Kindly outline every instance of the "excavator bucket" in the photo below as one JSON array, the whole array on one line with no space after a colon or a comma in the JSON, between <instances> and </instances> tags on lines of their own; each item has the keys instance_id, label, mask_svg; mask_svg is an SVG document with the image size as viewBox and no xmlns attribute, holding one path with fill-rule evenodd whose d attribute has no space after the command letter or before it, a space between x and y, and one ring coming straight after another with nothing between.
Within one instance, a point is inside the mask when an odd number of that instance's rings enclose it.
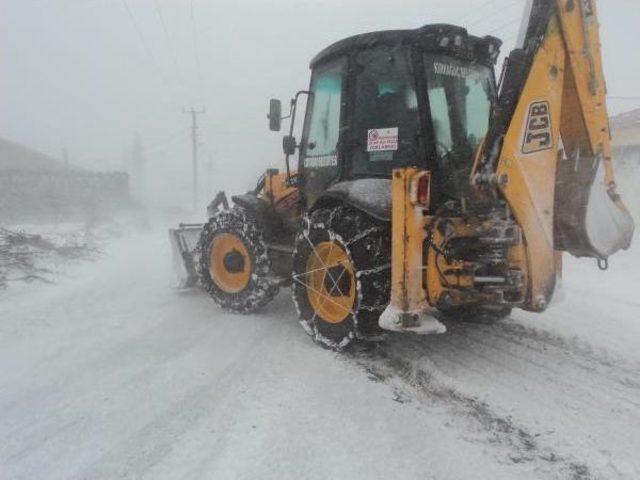
<instances>
[{"instance_id":1,"label":"excavator bucket","mask_svg":"<svg viewBox=\"0 0 640 480\"><path fill-rule=\"evenodd\" d=\"M622 249L626 250L630 247L635 227L633 219L629 211L616 192L605 186L604 168L600 168L597 172L595 182L591 190L586 212L585 230L590 242L596 251L600 254L600 258L604 259Z\"/></svg>"},{"instance_id":2,"label":"excavator bucket","mask_svg":"<svg viewBox=\"0 0 640 480\"><path fill-rule=\"evenodd\" d=\"M593 257L602 262L618 251L629 248L634 232L634 222L616 189L613 166L615 159L612 154L609 120L606 105L606 85L602 64L596 6L594 1L579 2L579 9L563 8L563 2L556 0L559 19L564 43L576 47L566 48L561 123L560 129L564 145L564 158L559 158L556 176L555 222L555 241L557 249L567 251L578 257Z\"/></svg>"},{"instance_id":3,"label":"excavator bucket","mask_svg":"<svg viewBox=\"0 0 640 480\"><path fill-rule=\"evenodd\" d=\"M614 184L607 184L606 180L605 165L601 161L592 162L587 159L576 161L566 159L558 164L558 174L556 204L556 244L558 249L567 251L577 256L587 256L605 260L618 251L629 248L634 232L634 222L628 210L615 190Z\"/></svg>"},{"instance_id":4,"label":"excavator bucket","mask_svg":"<svg viewBox=\"0 0 640 480\"><path fill-rule=\"evenodd\" d=\"M187 288L195 286L197 282L197 274L195 269L195 265L197 260L196 249L197 244L203 224L180 224L178 229L169 229L169 234L172 251L173 264L176 277L176 288Z\"/></svg>"}]
</instances>

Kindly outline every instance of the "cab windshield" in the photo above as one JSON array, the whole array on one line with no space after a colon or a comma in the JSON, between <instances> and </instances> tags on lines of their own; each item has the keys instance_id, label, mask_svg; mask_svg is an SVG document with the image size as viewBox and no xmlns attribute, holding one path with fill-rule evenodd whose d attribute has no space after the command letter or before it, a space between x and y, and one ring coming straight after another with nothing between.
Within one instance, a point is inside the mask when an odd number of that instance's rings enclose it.
<instances>
[{"instance_id":1,"label":"cab windshield","mask_svg":"<svg viewBox=\"0 0 640 480\"><path fill-rule=\"evenodd\" d=\"M448 56L425 54L424 59L425 64L429 103L438 160L438 165L443 182L443 190L448 196L457 197L461 192L461 188L467 184L475 152L487 132L492 104L495 97L495 89L493 73L491 68L483 65L466 62Z\"/></svg>"}]
</instances>

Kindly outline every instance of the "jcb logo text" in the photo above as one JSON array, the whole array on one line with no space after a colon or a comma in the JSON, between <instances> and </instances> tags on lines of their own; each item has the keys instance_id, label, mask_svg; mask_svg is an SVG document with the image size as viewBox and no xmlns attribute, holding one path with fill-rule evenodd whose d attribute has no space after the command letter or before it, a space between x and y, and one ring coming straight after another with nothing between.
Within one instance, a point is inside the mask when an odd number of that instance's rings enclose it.
<instances>
[{"instance_id":1,"label":"jcb logo text","mask_svg":"<svg viewBox=\"0 0 640 480\"><path fill-rule=\"evenodd\" d=\"M549 103L545 101L541 102L535 102L530 105L525 132L522 151L525 154L546 150L552 148L553 144Z\"/></svg>"}]
</instances>

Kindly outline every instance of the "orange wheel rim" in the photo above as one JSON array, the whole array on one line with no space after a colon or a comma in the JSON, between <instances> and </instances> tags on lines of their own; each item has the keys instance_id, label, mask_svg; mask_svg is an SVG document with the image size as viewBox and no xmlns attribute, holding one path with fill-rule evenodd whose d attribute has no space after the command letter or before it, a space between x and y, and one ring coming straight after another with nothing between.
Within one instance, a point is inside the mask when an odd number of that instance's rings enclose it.
<instances>
[{"instance_id":1,"label":"orange wheel rim","mask_svg":"<svg viewBox=\"0 0 640 480\"><path fill-rule=\"evenodd\" d=\"M315 313L325 321L332 324L338 324L344 321L352 312L356 294L354 268L346 251L338 244L332 241L327 241L316 245L314 249L309 255L306 266L306 273L301 276L306 287L308 300Z\"/></svg>"},{"instance_id":2,"label":"orange wheel rim","mask_svg":"<svg viewBox=\"0 0 640 480\"><path fill-rule=\"evenodd\" d=\"M241 239L234 234L226 233L222 233L215 236L211 244L209 254L209 271L211 278L220 289L227 293L238 293L244 290L247 286L251 278L252 265L250 256L245 245Z\"/></svg>"}]
</instances>

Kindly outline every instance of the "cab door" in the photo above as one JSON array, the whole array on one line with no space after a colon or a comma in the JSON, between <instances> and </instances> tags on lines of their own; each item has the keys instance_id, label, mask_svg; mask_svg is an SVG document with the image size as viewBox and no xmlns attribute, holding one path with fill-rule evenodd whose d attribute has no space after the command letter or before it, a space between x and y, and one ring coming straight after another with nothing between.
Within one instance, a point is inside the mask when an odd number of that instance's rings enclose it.
<instances>
[{"instance_id":1,"label":"cab door","mask_svg":"<svg viewBox=\"0 0 640 480\"><path fill-rule=\"evenodd\" d=\"M410 48L404 45L382 45L357 52L354 57L354 86L351 129L352 147L350 151L349 173L351 178L390 177L392 169L412 166L425 167L424 145Z\"/></svg>"},{"instance_id":2,"label":"cab door","mask_svg":"<svg viewBox=\"0 0 640 480\"><path fill-rule=\"evenodd\" d=\"M312 76L310 90L311 94L308 100L300 152L299 167L300 176L306 205L310 206L338 177L342 163L341 153L338 147L344 122L345 77L347 69L346 57L315 67Z\"/></svg>"}]
</instances>

